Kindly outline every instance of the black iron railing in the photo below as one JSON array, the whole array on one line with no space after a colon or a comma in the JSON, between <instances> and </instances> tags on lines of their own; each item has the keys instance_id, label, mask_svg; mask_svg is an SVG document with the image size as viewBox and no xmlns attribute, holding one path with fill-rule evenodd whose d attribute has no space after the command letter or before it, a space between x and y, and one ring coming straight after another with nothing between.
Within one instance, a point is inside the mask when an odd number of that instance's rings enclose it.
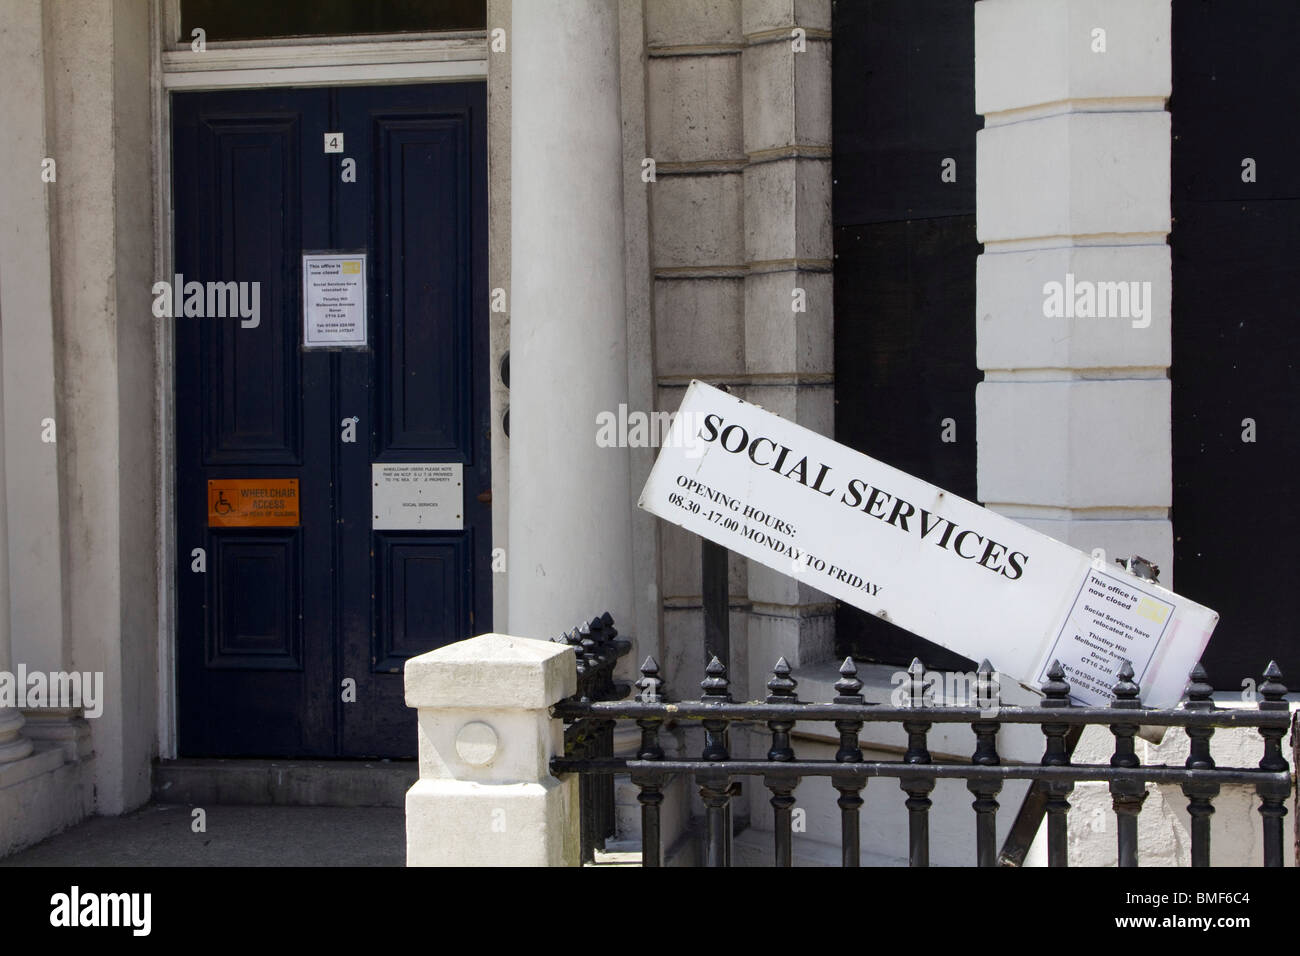
<instances>
[{"instance_id":1,"label":"black iron railing","mask_svg":"<svg viewBox=\"0 0 1300 956\"><path fill-rule=\"evenodd\" d=\"M635 757L570 753L551 762L553 773L579 773L583 781L627 772L638 789L642 813L643 866L662 865L659 814L665 786L674 774L693 774L706 808L706 866L727 865L728 811L735 776L761 777L772 798L776 865L791 866L793 791L803 777L826 776L839 794L843 866L859 866L859 822L863 790L871 778L896 778L905 794L909 818L909 865L928 866L930 795L939 779L964 779L974 799L977 866L994 866L1000 863L996 841L997 796L1006 780L1030 779L1046 796L1049 866L1066 866L1068 797L1077 782L1107 781L1118 822L1118 861L1120 866L1137 866L1137 817L1147 794L1146 783L1179 784L1188 800L1192 823L1192 864L1209 866L1211 805L1223 784L1253 784L1260 798L1264 865L1283 866L1283 819L1291 786L1290 768L1280 749L1291 719L1279 670L1272 662L1266 670L1255 708L1216 708L1202 667L1195 669L1182 709L1153 709L1141 705L1131 666L1123 665L1111 706L1074 706L1059 662L1050 668L1040 706L1003 706L996 698L996 678L986 661L974 680L974 707L928 704L924 670L918 660L909 668L904 707L867 704L852 659L843 661L833 703L799 702L786 660L777 662L765 701L733 702L724 666L715 658L708 666L699 701L668 702L656 662L649 657L642 666L636 699L607 702L574 697L553 707L554 715L574 724L634 719L642 733ZM1219 727L1256 727L1264 740L1264 755L1256 768L1217 767L1210 754L1210 736ZM1143 726L1187 728L1191 753L1183 767L1141 764L1133 740ZM1046 741L1039 765L1003 764L997 749L996 731L1008 724L1039 724ZM866 723L900 723L908 744L901 761L865 760L858 737ZM834 760L798 759L790 736L796 723L833 722L840 742ZM927 747L927 734L935 724L969 724L975 735L975 751L968 762L933 758ZM705 735L699 759L665 759L659 732L667 720L699 722ZM1072 740L1090 723L1108 726L1114 737L1115 751L1108 764L1079 764L1071 762ZM741 723L766 724L772 740L766 760L732 759L726 744L728 727Z\"/></svg>"},{"instance_id":2,"label":"black iron railing","mask_svg":"<svg viewBox=\"0 0 1300 956\"><path fill-rule=\"evenodd\" d=\"M613 674L617 660L629 651L631 642L620 640L611 615L605 612L600 616L552 640L574 647L577 664L578 690L571 702L581 705L619 701L628 696L630 686L614 681ZM608 774L583 774L579 781L580 850L582 864L593 862L595 849L605 849L605 841L615 833L615 800L613 776ZM581 761L613 758L613 736L616 723L615 718L595 714L573 719L565 728L565 758Z\"/></svg>"}]
</instances>

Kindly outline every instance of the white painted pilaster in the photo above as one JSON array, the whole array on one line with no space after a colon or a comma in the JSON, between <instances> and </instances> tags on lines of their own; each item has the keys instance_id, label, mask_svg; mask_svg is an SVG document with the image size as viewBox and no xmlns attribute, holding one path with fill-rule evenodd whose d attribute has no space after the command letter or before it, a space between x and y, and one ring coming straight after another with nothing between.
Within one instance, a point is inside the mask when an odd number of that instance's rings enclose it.
<instances>
[{"instance_id":1,"label":"white painted pilaster","mask_svg":"<svg viewBox=\"0 0 1300 956\"><path fill-rule=\"evenodd\" d=\"M512 313L511 328L509 555L509 619L512 632L546 638L606 609L620 622L632 617L631 509L627 450L596 446L596 416L627 402L627 345L624 282L623 153L620 105L618 6L601 0L530 0L512 9L511 236Z\"/></svg>"},{"instance_id":2,"label":"white painted pilaster","mask_svg":"<svg viewBox=\"0 0 1300 956\"><path fill-rule=\"evenodd\" d=\"M0 702L0 765L20 760L32 753L32 744L22 733L24 718L16 706L5 706ZM0 547L0 673L8 677L14 673L8 612L10 602L9 579L9 562L6 548ZM3 433L0 431L0 492L4 491L5 477L3 472L4 454ZM7 518L4 511L0 509L0 543L7 538ZM5 282L5 275L0 273L0 290ZM4 849L4 840L0 838L0 852ZM3 828L4 821L0 819L0 835ZM0 323L4 316L0 314ZM15 694L19 691L15 685Z\"/></svg>"},{"instance_id":3,"label":"white painted pilaster","mask_svg":"<svg viewBox=\"0 0 1300 956\"><path fill-rule=\"evenodd\" d=\"M44 4L50 141L58 164L58 184L50 196L57 237L51 248L61 358L58 385L58 426L68 666L103 674L104 712L92 722L95 808L103 814L121 813L144 803L150 795L151 761L157 750L157 585L156 352L151 287L154 280L149 5L114 0L88 5Z\"/></svg>"},{"instance_id":4,"label":"white painted pilaster","mask_svg":"<svg viewBox=\"0 0 1300 956\"><path fill-rule=\"evenodd\" d=\"M977 269L977 360L986 377L977 390L980 501L1083 550L1106 549L1108 560L1137 552L1161 565L1161 583L1172 586L1170 386L1167 375L1170 359L1170 121L1164 105L1171 92L1170 0L983 0L976 4L976 107L986 118L978 137L977 232L985 247ZM1064 313L1049 302L1051 282L1073 293ZM1090 309L1084 286L1096 294Z\"/></svg>"},{"instance_id":5,"label":"white painted pilaster","mask_svg":"<svg viewBox=\"0 0 1300 956\"><path fill-rule=\"evenodd\" d=\"M5 66L5 82L0 87L0 115L5 116L5 135L0 138L0 168L7 172L0 186L0 257L7 279L0 286L0 314L3 318L5 434L10 445L5 499L11 599L9 617L14 657L33 669L58 670L64 662L63 578L57 442L45 440L58 435L55 382L54 309L52 296L50 194L59 188L57 159L47 142L45 66L42 39L42 4L37 0L17 0L8 6L0 32L0 60Z\"/></svg>"}]
</instances>

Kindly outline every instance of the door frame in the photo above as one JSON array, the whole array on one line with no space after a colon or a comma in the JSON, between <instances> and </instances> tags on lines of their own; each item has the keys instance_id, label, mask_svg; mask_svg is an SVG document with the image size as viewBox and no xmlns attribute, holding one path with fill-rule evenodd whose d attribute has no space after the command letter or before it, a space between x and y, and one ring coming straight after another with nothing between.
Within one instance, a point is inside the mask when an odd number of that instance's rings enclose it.
<instances>
[{"instance_id":1,"label":"door frame","mask_svg":"<svg viewBox=\"0 0 1300 956\"><path fill-rule=\"evenodd\" d=\"M209 43L205 52L194 52L180 38L180 0L153 0L150 12L152 157L154 174L154 259L156 274L169 279L174 273L174 228L172 202L172 144L169 97L172 91L255 89L290 86L366 86L442 82L488 82L487 30L439 34L409 34ZM178 566L175 518L175 390L172 328L166 322L156 325L156 440L159 489L157 514L158 656L157 742L159 758L176 758L178 748L177 617L175 578ZM489 206L494 191L489 163ZM494 216L489 208L489 249Z\"/></svg>"}]
</instances>

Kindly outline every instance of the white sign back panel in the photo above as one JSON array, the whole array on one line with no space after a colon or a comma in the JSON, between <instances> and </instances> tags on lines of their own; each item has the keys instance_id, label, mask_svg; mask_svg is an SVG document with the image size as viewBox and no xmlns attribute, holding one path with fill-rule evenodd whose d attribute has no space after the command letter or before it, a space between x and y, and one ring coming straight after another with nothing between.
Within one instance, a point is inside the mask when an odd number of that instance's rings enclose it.
<instances>
[{"instance_id":1,"label":"white sign back panel","mask_svg":"<svg viewBox=\"0 0 1300 956\"><path fill-rule=\"evenodd\" d=\"M1065 666L1077 703L1108 703L1121 659L1131 659L1148 706L1175 704L1219 617L1211 610L1128 574L1094 568L1091 556L703 383L691 383L638 503L645 510L974 660L988 659L1000 673L1037 689L1054 656Z\"/></svg>"}]
</instances>

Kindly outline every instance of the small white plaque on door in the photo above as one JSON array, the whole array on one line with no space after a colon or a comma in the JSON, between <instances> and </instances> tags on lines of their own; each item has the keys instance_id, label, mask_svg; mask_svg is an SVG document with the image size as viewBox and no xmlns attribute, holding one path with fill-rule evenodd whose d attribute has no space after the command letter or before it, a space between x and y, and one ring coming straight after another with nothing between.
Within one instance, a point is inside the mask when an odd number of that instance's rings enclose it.
<instances>
[{"instance_id":1,"label":"small white plaque on door","mask_svg":"<svg viewBox=\"0 0 1300 956\"><path fill-rule=\"evenodd\" d=\"M372 528L378 530L463 530L463 465L459 463L372 463Z\"/></svg>"}]
</instances>

